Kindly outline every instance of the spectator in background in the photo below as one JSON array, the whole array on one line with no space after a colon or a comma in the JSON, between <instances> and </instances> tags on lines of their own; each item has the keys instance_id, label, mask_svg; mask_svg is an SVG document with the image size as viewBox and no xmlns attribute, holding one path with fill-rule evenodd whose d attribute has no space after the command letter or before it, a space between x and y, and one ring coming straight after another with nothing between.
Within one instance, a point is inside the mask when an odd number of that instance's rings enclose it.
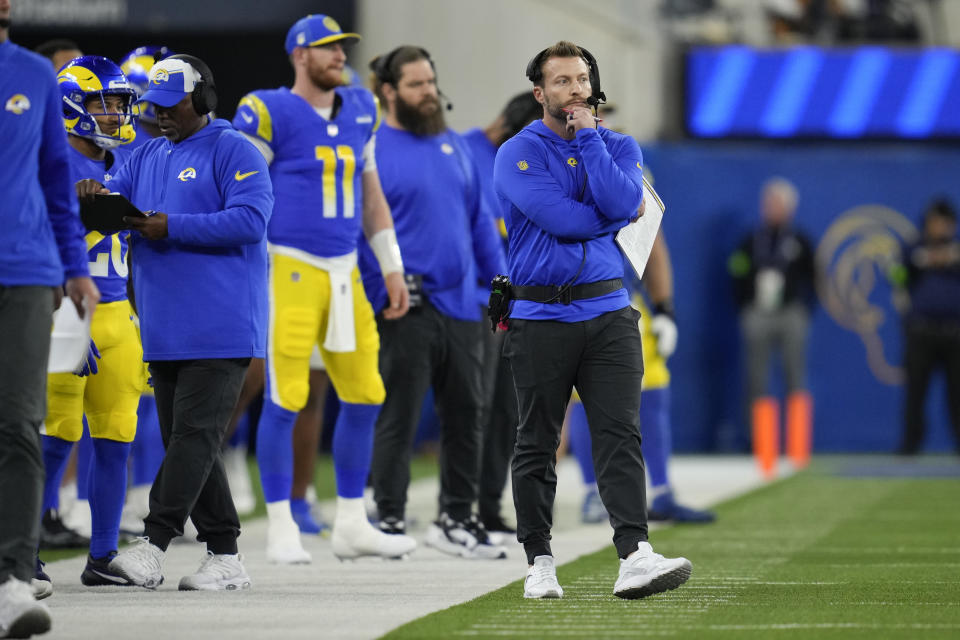
<instances>
[{"instance_id":1,"label":"spectator in background","mask_svg":"<svg viewBox=\"0 0 960 640\"><path fill-rule=\"evenodd\" d=\"M518 421L516 398L513 381L505 360L501 356L504 332L493 333L484 331L483 400L481 411L481 424L483 428L483 440L478 505L480 520L492 537L498 534L516 534L515 530L501 517L501 501L513 452ZM485 128L475 128L464 133L463 137L472 152L477 168L483 196L495 217L505 252L507 242L503 205L493 186L493 171L497 149L529 123L542 117L542 108L529 90L512 97L496 119ZM481 303L486 304L491 282L479 282L479 293Z\"/></svg>"},{"instance_id":2,"label":"spectator in background","mask_svg":"<svg viewBox=\"0 0 960 640\"><path fill-rule=\"evenodd\" d=\"M943 198L931 203L924 216L921 238L903 251L903 263L894 269L894 282L909 293L910 305L904 319L906 391L903 438L899 450L901 454L912 455L920 452L925 430L925 403L931 375L940 368L946 375L948 406L958 452L960 452L960 244L957 237L957 214L951 203Z\"/></svg>"},{"instance_id":3,"label":"spectator in background","mask_svg":"<svg viewBox=\"0 0 960 640\"><path fill-rule=\"evenodd\" d=\"M422 47L402 46L372 61L376 91L387 113L377 136L376 161L407 269L411 311L407 316L392 321L382 313L387 297L377 268L371 268L370 252L365 251L364 287L372 299L382 340L380 367L387 395L375 429L372 480L382 530L395 534L403 533L412 446L423 397L432 384L442 425L441 437L439 518L428 530L426 544L451 555L473 558L505 558L506 549L492 543L472 509L477 497L480 467L483 342L480 305L475 287L478 279L488 282L507 268L492 215L483 198L477 168L463 139L445 125L432 59Z\"/></svg>"},{"instance_id":4,"label":"spectator in background","mask_svg":"<svg viewBox=\"0 0 960 640\"><path fill-rule=\"evenodd\" d=\"M61 97L48 62L7 40L11 9L9 0L0 0L0 83L4 88L5 107L0 114L0 180L5 196L0 203L0 219L4 230L0 237L0 344L4 365L0 371L0 637L24 637L47 632L51 628L50 610L36 601L30 582L38 573L36 560L44 475L39 430L44 417L52 313L62 299L64 291L81 316L93 313L101 295L89 275L84 235L70 181L69 151L63 127Z\"/></svg>"},{"instance_id":5,"label":"spectator in background","mask_svg":"<svg viewBox=\"0 0 960 640\"><path fill-rule=\"evenodd\" d=\"M762 224L746 236L727 262L732 277L746 350L746 363L748 375L748 396L753 424L754 448L771 439L777 441L779 405L768 389L771 359L778 353L782 357L787 391L787 439L810 432L811 400L806 388L806 348L810 314L814 299L814 265L811 241L792 225L798 199L796 187L783 177L775 177L764 183L761 200Z\"/></svg>"},{"instance_id":6,"label":"spectator in background","mask_svg":"<svg viewBox=\"0 0 960 640\"><path fill-rule=\"evenodd\" d=\"M71 60L83 55L77 44L71 40L65 39L53 39L42 43L35 48L35 52L49 59L53 66L55 71L59 71L63 66Z\"/></svg>"}]
</instances>

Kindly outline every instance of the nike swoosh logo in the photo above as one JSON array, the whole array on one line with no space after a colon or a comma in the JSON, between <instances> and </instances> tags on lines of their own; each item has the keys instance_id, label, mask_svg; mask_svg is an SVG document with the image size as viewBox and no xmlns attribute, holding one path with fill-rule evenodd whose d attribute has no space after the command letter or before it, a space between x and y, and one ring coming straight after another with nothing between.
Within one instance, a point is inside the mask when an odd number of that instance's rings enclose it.
<instances>
[{"instance_id":1,"label":"nike swoosh logo","mask_svg":"<svg viewBox=\"0 0 960 640\"><path fill-rule=\"evenodd\" d=\"M241 173L239 170L235 174L235 178L237 181L241 181L255 174L260 173L257 170L245 173Z\"/></svg>"},{"instance_id":2,"label":"nike swoosh logo","mask_svg":"<svg viewBox=\"0 0 960 640\"><path fill-rule=\"evenodd\" d=\"M247 114L248 113L241 112L241 115L244 120L248 123L252 123L253 122L253 118L252 116Z\"/></svg>"},{"instance_id":3,"label":"nike swoosh logo","mask_svg":"<svg viewBox=\"0 0 960 640\"><path fill-rule=\"evenodd\" d=\"M128 584L129 581L125 578L105 573L95 569L94 568L93 573L105 579L118 584Z\"/></svg>"}]
</instances>

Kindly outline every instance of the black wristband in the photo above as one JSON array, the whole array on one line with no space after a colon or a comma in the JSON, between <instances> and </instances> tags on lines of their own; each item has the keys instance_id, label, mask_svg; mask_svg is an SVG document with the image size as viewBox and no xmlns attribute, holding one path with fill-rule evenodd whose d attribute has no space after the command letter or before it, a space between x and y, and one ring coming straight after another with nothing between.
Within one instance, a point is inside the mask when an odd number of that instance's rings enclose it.
<instances>
[{"instance_id":1,"label":"black wristband","mask_svg":"<svg viewBox=\"0 0 960 640\"><path fill-rule=\"evenodd\" d=\"M672 298L668 298L653 305L653 315L665 315L675 320L675 315L673 302Z\"/></svg>"}]
</instances>

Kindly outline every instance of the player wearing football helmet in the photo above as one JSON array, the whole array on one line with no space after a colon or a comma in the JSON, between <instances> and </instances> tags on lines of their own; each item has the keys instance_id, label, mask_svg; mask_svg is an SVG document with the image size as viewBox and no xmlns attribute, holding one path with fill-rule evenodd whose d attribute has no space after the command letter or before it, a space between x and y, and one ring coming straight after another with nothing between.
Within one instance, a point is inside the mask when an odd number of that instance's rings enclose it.
<instances>
[{"instance_id":1,"label":"player wearing football helmet","mask_svg":"<svg viewBox=\"0 0 960 640\"><path fill-rule=\"evenodd\" d=\"M362 228L376 252L390 292L389 317L401 317L409 308L400 251L375 165L372 140L380 119L374 96L361 86L343 86L344 41L360 37L343 31L334 19L317 14L300 19L288 32L285 47L295 71L294 87L256 91L241 99L233 124L261 150L269 165L276 200L268 229L270 261L270 318L266 364L267 378L263 412L259 424L257 454L269 518L267 560L280 563L310 562L310 556L303 548L290 506L293 465L292 432L296 416L308 400L310 359L315 344L319 344L328 375L342 402L335 430L333 449L338 499L332 537L333 552L341 558L368 555L399 557L413 550L417 543L406 535L386 535L368 523L362 497L370 465L374 424L386 393L378 369L379 338L372 308L367 300L357 266L357 241Z\"/></svg>"},{"instance_id":2,"label":"player wearing football helmet","mask_svg":"<svg viewBox=\"0 0 960 640\"><path fill-rule=\"evenodd\" d=\"M117 550L119 524L127 476L126 462L137 425L137 405L146 381L140 342L132 317L133 313L126 294L128 231L106 236L93 230L86 235L90 271L103 299L91 326L91 336L100 351L100 363L97 372L84 378L71 374L51 374L48 378L48 410L43 429L43 452L46 471L44 494L45 520L56 503L57 493L70 448L81 436L85 414L92 438L94 456L89 481L89 498L92 522L91 551L80 581L89 586L123 584L108 571L108 564ZM72 182L90 178L107 183L131 153L119 145L133 140L132 103L137 95L118 66L101 56L81 56L62 67L57 77L62 96L64 125L68 133Z\"/></svg>"},{"instance_id":3,"label":"player wearing football helmet","mask_svg":"<svg viewBox=\"0 0 960 640\"><path fill-rule=\"evenodd\" d=\"M147 90L149 73L155 62L168 57L174 53L168 47L160 45L149 45L139 47L131 51L122 58L118 64L139 97ZM161 135L157 123L157 118L154 105L150 103L139 103L134 106L134 114L137 118L138 124L138 133L146 134L139 136L133 145L138 146Z\"/></svg>"},{"instance_id":4,"label":"player wearing football helmet","mask_svg":"<svg viewBox=\"0 0 960 640\"><path fill-rule=\"evenodd\" d=\"M102 149L113 149L123 144L129 144L135 137L132 106L137 94L118 66L103 56L82 56L67 63L59 72L57 78L63 97L64 124L68 133L78 137L88 139Z\"/></svg>"}]
</instances>

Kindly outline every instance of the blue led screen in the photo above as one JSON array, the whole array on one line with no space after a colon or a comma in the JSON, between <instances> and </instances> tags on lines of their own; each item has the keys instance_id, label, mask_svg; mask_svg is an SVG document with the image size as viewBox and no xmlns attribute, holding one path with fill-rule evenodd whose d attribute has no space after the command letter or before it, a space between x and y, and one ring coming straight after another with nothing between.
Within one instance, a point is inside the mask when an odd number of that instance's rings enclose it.
<instances>
[{"instance_id":1,"label":"blue led screen","mask_svg":"<svg viewBox=\"0 0 960 640\"><path fill-rule=\"evenodd\" d=\"M693 47L686 56L685 125L691 136L706 138L743 137L778 138L892 138L923 139L960 137L960 51L943 48L897 48L874 46L831 48L805 46L783 49L760 49L743 46Z\"/></svg>"}]
</instances>

